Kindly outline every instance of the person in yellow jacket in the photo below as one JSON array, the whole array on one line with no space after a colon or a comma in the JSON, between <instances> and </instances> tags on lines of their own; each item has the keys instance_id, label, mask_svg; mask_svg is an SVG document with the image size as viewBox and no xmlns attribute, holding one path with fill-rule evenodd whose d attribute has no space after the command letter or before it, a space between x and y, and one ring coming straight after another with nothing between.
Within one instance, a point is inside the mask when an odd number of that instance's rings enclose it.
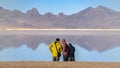
<instances>
[{"instance_id":1,"label":"person in yellow jacket","mask_svg":"<svg viewBox=\"0 0 120 68\"><path fill-rule=\"evenodd\" d=\"M62 49L62 44L61 46L60 39L58 38L56 38L56 41L51 43L48 47L49 47L51 54L52 52L53 61L59 61L61 55Z\"/></svg>"}]
</instances>

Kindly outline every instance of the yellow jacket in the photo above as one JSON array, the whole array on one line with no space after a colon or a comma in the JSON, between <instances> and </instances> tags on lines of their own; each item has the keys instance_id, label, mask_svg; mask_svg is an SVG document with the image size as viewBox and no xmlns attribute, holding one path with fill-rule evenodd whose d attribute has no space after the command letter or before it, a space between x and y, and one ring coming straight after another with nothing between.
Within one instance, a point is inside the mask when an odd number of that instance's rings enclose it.
<instances>
[{"instance_id":1,"label":"yellow jacket","mask_svg":"<svg viewBox=\"0 0 120 68\"><path fill-rule=\"evenodd\" d=\"M58 53L57 52L61 53L62 51L62 46L58 40L56 43L56 46L54 41L53 43L52 43L48 46L51 52L53 57L58 57Z\"/></svg>"}]
</instances>

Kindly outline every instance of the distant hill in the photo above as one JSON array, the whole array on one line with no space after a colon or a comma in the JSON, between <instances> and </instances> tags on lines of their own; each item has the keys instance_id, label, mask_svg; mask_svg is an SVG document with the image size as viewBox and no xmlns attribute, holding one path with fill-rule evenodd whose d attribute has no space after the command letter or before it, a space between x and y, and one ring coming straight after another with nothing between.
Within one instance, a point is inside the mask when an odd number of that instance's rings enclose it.
<instances>
[{"instance_id":1,"label":"distant hill","mask_svg":"<svg viewBox=\"0 0 120 68\"><path fill-rule=\"evenodd\" d=\"M120 28L120 12L112 10L112 9L107 8L103 6L99 6L95 8L89 7L77 13L72 14L70 15L66 15L62 13L60 13L56 15L49 12L43 15L38 12L36 8L32 8L32 9L27 11L26 13L22 13L21 11L17 10L13 10L13 11L5 9L1 7L0 8L0 28Z\"/></svg>"}]
</instances>

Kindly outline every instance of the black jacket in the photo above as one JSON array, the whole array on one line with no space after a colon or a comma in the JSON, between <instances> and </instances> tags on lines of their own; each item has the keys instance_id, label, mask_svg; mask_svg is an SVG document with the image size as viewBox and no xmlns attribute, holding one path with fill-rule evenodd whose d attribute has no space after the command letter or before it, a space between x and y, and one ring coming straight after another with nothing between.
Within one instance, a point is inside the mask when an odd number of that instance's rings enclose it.
<instances>
[{"instance_id":1,"label":"black jacket","mask_svg":"<svg viewBox=\"0 0 120 68\"><path fill-rule=\"evenodd\" d=\"M69 45L69 57L74 58L75 49L76 48L71 45Z\"/></svg>"}]
</instances>

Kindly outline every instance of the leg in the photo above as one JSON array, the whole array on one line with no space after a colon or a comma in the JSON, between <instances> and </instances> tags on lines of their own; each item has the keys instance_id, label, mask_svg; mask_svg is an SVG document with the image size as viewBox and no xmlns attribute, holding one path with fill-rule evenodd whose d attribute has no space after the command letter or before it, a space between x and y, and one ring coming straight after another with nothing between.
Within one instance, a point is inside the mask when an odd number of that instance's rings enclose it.
<instances>
[{"instance_id":1,"label":"leg","mask_svg":"<svg viewBox=\"0 0 120 68\"><path fill-rule=\"evenodd\" d=\"M71 58L71 61L75 61L75 58Z\"/></svg>"},{"instance_id":2,"label":"leg","mask_svg":"<svg viewBox=\"0 0 120 68\"><path fill-rule=\"evenodd\" d=\"M72 61L75 61L75 56L73 56Z\"/></svg>"},{"instance_id":3,"label":"leg","mask_svg":"<svg viewBox=\"0 0 120 68\"><path fill-rule=\"evenodd\" d=\"M56 57L56 61L59 61L60 57Z\"/></svg>"},{"instance_id":4,"label":"leg","mask_svg":"<svg viewBox=\"0 0 120 68\"><path fill-rule=\"evenodd\" d=\"M63 61L66 61L66 59L64 55L63 57Z\"/></svg>"},{"instance_id":5,"label":"leg","mask_svg":"<svg viewBox=\"0 0 120 68\"><path fill-rule=\"evenodd\" d=\"M68 61L68 56L63 56L63 61Z\"/></svg>"},{"instance_id":6,"label":"leg","mask_svg":"<svg viewBox=\"0 0 120 68\"><path fill-rule=\"evenodd\" d=\"M68 61L71 61L71 57L70 58L69 56Z\"/></svg>"},{"instance_id":7,"label":"leg","mask_svg":"<svg viewBox=\"0 0 120 68\"><path fill-rule=\"evenodd\" d=\"M56 57L53 57L53 61L56 61Z\"/></svg>"}]
</instances>

